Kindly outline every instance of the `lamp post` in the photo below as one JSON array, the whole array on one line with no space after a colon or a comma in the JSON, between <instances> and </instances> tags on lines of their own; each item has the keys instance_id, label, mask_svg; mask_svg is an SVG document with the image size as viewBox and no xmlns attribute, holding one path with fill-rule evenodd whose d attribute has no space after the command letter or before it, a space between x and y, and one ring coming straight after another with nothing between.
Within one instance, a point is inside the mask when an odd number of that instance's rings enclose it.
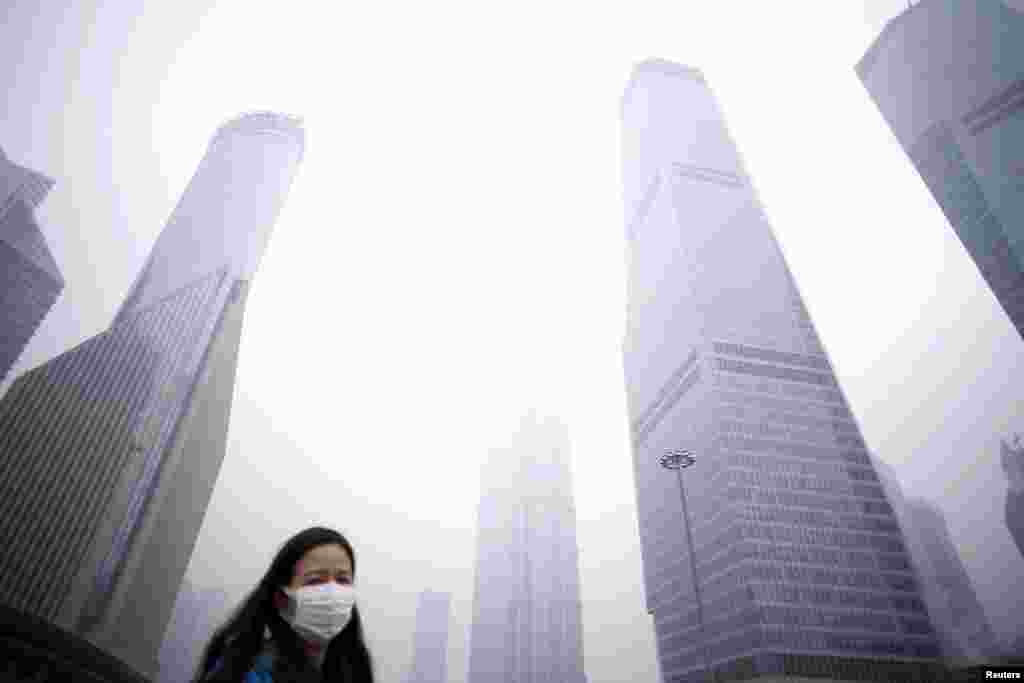
<instances>
[{"instance_id":1,"label":"lamp post","mask_svg":"<svg viewBox=\"0 0 1024 683\"><path fill-rule=\"evenodd\" d=\"M679 486L686 534L694 589L697 605L698 623L702 638L701 649L704 655L705 665L705 670L710 673L713 681L717 681L717 676L711 666L711 662L706 645L707 638L705 629L702 604L691 529L688 516L685 493L682 482L681 470L694 465L696 460L692 452L684 449L669 451L659 458L659 463L663 468L677 471L677 479Z\"/></svg>"}]
</instances>

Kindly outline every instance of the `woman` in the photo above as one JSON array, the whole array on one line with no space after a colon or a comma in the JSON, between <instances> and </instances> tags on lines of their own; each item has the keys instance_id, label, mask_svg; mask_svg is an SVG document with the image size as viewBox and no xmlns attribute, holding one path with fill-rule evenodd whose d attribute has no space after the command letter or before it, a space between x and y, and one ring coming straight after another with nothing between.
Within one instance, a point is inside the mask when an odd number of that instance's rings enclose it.
<instances>
[{"instance_id":1,"label":"woman","mask_svg":"<svg viewBox=\"0 0 1024 683\"><path fill-rule=\"evenodd\" d=\"M338 531L314 526L294 536L279 551L260 582L227 623L215 633L203 654L195 681L205 683L292 683L320 681L336 683L373 683L372 663L364 639L359 612L355 604L355 554L349 542Z\"/></svg>"}]
</instances>

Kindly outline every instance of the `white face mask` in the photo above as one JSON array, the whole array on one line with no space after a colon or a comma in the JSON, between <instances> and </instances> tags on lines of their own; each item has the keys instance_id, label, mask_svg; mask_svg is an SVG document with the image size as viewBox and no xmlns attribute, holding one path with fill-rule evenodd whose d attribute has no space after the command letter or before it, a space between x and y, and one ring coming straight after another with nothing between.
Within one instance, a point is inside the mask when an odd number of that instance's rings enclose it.
<instances>
[{"instance_id":1,"label":"white face mask","mask_svg":"<svg viewBox=\"0 0 1024 683\"><path fill-rule=\"evenodd\" d=\"M282 618L289 623L298 635L307 641L323 644L328 642L345 628L350 620L356 597L354 587L333 582L303 587L297 590L281 589L291 600L290 608L281 611Z\"/></svg>"}]
</instances>

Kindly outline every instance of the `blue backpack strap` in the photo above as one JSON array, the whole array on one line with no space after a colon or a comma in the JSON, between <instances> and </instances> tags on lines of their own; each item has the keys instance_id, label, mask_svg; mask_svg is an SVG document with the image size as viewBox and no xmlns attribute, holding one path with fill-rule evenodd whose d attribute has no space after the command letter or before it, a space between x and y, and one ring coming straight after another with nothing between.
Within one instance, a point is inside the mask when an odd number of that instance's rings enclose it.
<instances>
[{"instance_id":1,"label":"blue backpack strap","mask_svg":"<svg viewBox=\"0 0 1024 683\"><path fill-rule=\"evenodd\" d=\"M248 672L244 680L244 683L273 683L273 679L270 671L254 669Z\"/></svg>"},{"instance_id":2,"label":"blue backpack strap","mask_svg":"<svg viewBox=\"0 0 1024 683\"><path fill-rule=\"evenodd\" d=\"M246 676L244 683L273 683L272 673L273 665L273 657L269 652L264 652L259 655L254 662L252 668Z\"/></svg>"}]
</instances>

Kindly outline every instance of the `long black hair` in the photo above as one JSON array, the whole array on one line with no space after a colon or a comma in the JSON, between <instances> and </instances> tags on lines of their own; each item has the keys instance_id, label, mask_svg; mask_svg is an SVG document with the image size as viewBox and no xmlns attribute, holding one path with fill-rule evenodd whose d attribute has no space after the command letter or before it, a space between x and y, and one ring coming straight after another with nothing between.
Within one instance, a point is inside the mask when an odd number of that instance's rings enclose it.
<instances>
[{"instance_id":1,"label":"long black hair","mask_svg":"<svg viewBox=\"0 0 1024 683\"><path fill-rule=\"evenodd\" d=\"M374 683L371 658L365 642L358 606L354 607L348 625L329 642L321 673L314 668L304 651L303 642L279 613L275 593L291 583L295 565L310 549L325 545L340 545L349 555L355 580L356 560L352 546L343 535L330 528L312 527L295 535L281 547L261 581L234 612L227 622L215 632L202 655L193 682L240 683L266 645L265 632L269 629L276 654L272 675L275 683L326 681L333 683Z\"/></svg>"}]
</instances>

